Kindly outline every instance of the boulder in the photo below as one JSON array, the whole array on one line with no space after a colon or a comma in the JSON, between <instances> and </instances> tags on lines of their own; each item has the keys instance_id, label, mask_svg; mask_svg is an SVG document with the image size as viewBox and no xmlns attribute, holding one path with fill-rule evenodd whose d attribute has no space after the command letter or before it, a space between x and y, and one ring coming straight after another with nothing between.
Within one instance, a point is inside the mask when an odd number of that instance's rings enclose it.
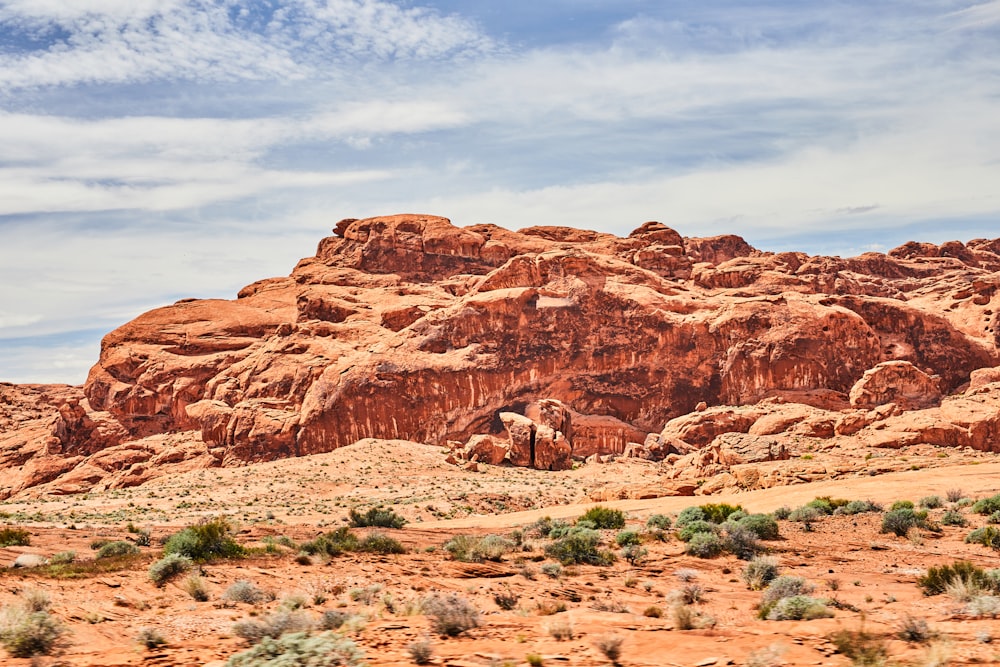
<instances>
[{"instance_id":1,"label":"boulder","mask_svg":"<svg viewBox=\"0 0 1000 667\"><path fill-rule=\"evenodd\" d=\"M941 395L939 384L940 378L925 373L907 361L890 361L881 363L866 371L850 390L850 401L852 406L858 408L873 408L893 402L905 411L929 407L940 403Z\"/></svg>"}]
</instances>

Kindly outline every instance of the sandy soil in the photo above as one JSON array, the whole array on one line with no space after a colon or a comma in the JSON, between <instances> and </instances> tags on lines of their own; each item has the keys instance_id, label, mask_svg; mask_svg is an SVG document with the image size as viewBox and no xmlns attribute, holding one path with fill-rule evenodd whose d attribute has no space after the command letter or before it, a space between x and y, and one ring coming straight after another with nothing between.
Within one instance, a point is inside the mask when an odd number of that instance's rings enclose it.
<instances>
[{"instance_id":1,"label":"sandy soil","mask_svg":"<svg viewBox=\"0 0 1000 667\"><path fill-rule=\"evenodd\" d=\"M79 563L90 563L94 539L130 539L128 524L151 531L152 543L138 558L70 580L27 569L1 571L0 605L16 605L33 589L47 593L53 614L71 630L61 653L38 663L89 666L218 664L247 647L231 630L235 621L272 612L296 599L310 615L334 609L356 615L345 632L363 648L370 665L411 665L408 644L425 639L433 645L435 665L521 665L533 653L547 665L611 665L595 644L608 634L622 637L622 665L714 665L737 664L847 665L828 638L834 630L864 628L886 639L892 660L928 665L928 655L947 655L951 664L1000 664L1000 649L985 639L1000 636L1000 620L967 617L960 603L945 595L924 597L914 582L926 567L964 557L984 567L1000 566L995 551L962 542L970 530L987 522L964 508L969 527L944 526L942 532L914 531L906 539L880 533L879 514L825 517L806 532L799 523L781 521L781 539L767 544L785 573L805 577L817 586L816 595L837 600L834 618L805 621L763 621L755 615L760 593L748 590L739 576L745 563L730 555L708 560L684 555L681 541L645 541L649 556L636 567L621 558L609 566L570 565L557 579L543 574L545 539L526 537L525 546L497 563L472 564L455 561L441 546L456 533L504 533L546 517L574 519L584 512L589 492L609 484L650 484L661 474L656 466L636 461L587 466L561 473L490 467L473 473L444 463L441 449L370 440L329 454L241 468L198 471L128 489L2 504L6 524L27 528L31 545L0 549L0 564L9 565L19 554L76 551ZM409 548L404 555L345 554L327 561L298 562L295 549L275 547L247 558L205 564L202 574L210 599L198 603L183 590L183 579L157 589L146 570L160 556L159 540L203 516L225 515L239 526L239 542L262 548L267 537L304 541L344 523L347 508L385 502L411 521L404 529L385 531ZM1000 463L973 457L960 464L821 482L721 496L614 501L603 504L625 510L630 528L641 529L650 513L671 514L703 502L731 502L756 513L800 505L819 495L887 502L961 490L968 496L983 497L1000 491ZM419 610L420 599L437 592L455 592L481 610L480 626L455 639L437 636ZM703 600L693 605L699 629L678 630L673 611L677 592L692 584L701 587ZM254 605L223 602L221 592L241 578L273 593L274 599ZM938 636L931 644L906 643L894 635L907 614L925 619ZM150 651L134 641L140 628L156 628L169 643ZM514 610L502 610L494 599L499 592L517 599ZM0 656L0 664L29 665L31 661ZM559 642L553 635L568 629L574 637ZM604 540L613 547L614 530Z\"/></svg>"}]
</instances>

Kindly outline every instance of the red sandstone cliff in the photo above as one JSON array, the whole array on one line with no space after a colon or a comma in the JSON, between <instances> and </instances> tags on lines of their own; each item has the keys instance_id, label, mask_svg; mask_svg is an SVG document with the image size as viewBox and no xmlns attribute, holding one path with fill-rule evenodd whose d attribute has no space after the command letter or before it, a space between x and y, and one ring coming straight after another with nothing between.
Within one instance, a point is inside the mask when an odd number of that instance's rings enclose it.
<instances>
[{"instance_id":1,"label":"red sandstone cliff","mask_svg":"<svg viewBox=\"0 0 1000 667\"><path fill-rule=\"evenodd\" d=\"M457 229L442 217L401 215L344 222L286 277L262 280L243 289L236 300L187 300L146 313L107 335L81 396L66 388L43 417L17 421L23 437L15 448L9 427L0 438L8 453L0 466L24 466L48 453L60 461L19 479L0 495L61 478L69 491L93 483L132 484L153 474L152 468L256 461L328 451L370 436L442 443L492 434L508 460L541 467L564 467L571 457L624 452L659 458L706 446L722 433L747 433L758 419L711 425L702 436L671 431L670 422L706 406L755 404L769 397L827 413L865 428L874 421L861 414L892 403L892 412L939 409L941 398L964 388L974 371L999 366L1000 240L935 245L910 243L891 252L846 259L757 251L736 236L689 239L658 223L646 223L626 238L560 227L535 227L513 232L489 224ZM505 425L502 413L531 414L545 398L557 406L566 432L536 416L520 437ZM995 446L981 434L952 440L987 450Z\"/></svg>"}]
</instances>

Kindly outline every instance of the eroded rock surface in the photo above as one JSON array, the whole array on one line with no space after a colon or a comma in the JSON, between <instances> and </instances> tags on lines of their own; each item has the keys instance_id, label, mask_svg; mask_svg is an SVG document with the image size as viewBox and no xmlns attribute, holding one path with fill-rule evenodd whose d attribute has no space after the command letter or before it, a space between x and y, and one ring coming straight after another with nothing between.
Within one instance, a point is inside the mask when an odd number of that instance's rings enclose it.
<instances>
[{"instance_id":1,"label":"eroded rock surface","mask_svg":"<svg viewBox=\"0 0 1000 667\"><path fill-rule=\"evenodd\" d=\"M738 237L686 238L661 223L646 222L627 237L561 227L534 227L515 232L490 224L456 228L446 219L422 214L345 221L286 277L261 280L243 289L236 300L187 300L148 312L108 334L83 390L67 388L33 419L29 407L4 408L2 466L28 469L3 494L64 479L68 491L99 483L128 484L158 473L153 461L167 459L174 465L229 465L324 452L370 437L471 444L462 451L482 462L498 460L546 468L564 468L574 457L632 455L657 459L695 456L727 432L762 438L785 434L822 439L853 437L920 439L985 448L995 428L993 374L999 366L1000 240L906 245L886 255L871 253L847 259L758 251ZM940 400L965 388L975 372L974 396ZM726 455L697 465L739 467ZM526 440L510 431L522 418L530 424ZM893 415L936 415L893 423Z\"/></svg>"}]
</instances>

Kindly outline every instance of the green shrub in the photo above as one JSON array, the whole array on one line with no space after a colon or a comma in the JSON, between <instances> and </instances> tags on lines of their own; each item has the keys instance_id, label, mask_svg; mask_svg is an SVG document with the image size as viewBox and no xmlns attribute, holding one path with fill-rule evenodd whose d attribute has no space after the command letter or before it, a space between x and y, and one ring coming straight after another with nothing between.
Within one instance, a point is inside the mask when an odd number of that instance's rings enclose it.
<instances>
[{"instance_id":1,"label":"green shrub","mask_svg":"<svg viewBox=\"0 0 1000 667\"><path fill-rule=\"evenodd\" d=\"M800 522L808 524L819 519L824 513L810 505L806 505L791 511L788 516L788 520L795 522Z\"/></svg>"},{"instance_id":2,"label":"green shrub","mask_svg":"<svg viewBox=\"0 0 1000 667\"><path fill-rule=\"evenodd\" d=\"M854 515L862 513L878 512L882 512L882 506L871 501L853 500L835 509L834 514L841 515Z\"/></svg>"},{"instance_id":3,"label":"green shrub","mask_svg":"<svg viewBox=\"0 0 1000 667\"><path fill-rule=\"evenodd\" d=\"M1000 524L1000 511L990 514L986 521L991 524Z\"/></svg>"},{"instance_id":4,"label":"green shrub","mask_svg":"<svg viewBox=\"0 0 1000 667\"><path fill-rule=\"evenodd\" d=\"M406 553L405 547L397 540L381 533L373 532L363 538L359 544L358 551L369 553L384 554L402 554Z\"/></svg>"},{"instance_id":5,"label":"green shrub","mask_svg":"<svg viewBox=\"0 0 1000 667\"><path fill-rule=\"evenodd\" d=\"M73 563L76 559L76 552L71 550L70 551L56 552L49 560L50 565L67 565Z\"/></svg>"},{"instance_id":6,"label":"green shrub","mask_svg":"<svg viewBox=\"0 0 1000 667\"><path fill-rule=\"evenodd\" d=\"M718 524L725 522L733 513L743 511L742 507L738 505L735 506L723 503L717 504L704 504L700 506L705 520Z\"/></svg>"},{"instance_id":7,"label":"green shrub","mask_svg":"<svg viewBox=\"0 0 1000 667\"><path fill-rule=\"evenodd\" d=\"M669 530L671 527L671 520L668 515L660 514L654 514L648 518L645 525L647 529Z\"/></svg>"},{"instance_id":8,"label":"green shrub","mask_svg":"<svg viewBox=\"0 0 1000 667\"><path fill-rule=\"evenodd\" d=\"M914 509L915 507L914 503L909 500L896 500L890 507L890 511L896 511L902 509Z\"/></svg>"},{"instance_id":9,"label":"green shrub","mask_svg":"<svg viewBox=\"0 0 1000 667\"><path fill-rule=\"evenodd\" d=\"M557 539L565 536L565 535L575 527L561 519L557 519L551 522L548 537L551 539ZM578 525L577 528L583 528L586 526ZM594 529L593 524L589 528Z\"/></svg>"},{"instance_id":10,"label":"green shrub","mask_svg":"<svg viewBox=\"0 0 1000 667\"><path fill-rule=\"evenodd\" d=\"M802 595L796 595L779 599L770 609L766 617L769 620L810 620L830 617L834 614L829 610L824 602L818 599Z\"/></svg>"},{"instance_id":11,"label":"green shrub","mask_svg":"<svg viewBox=\"0 0 1000 667\"><path fill-rule=\"evenodd\" d=\"M56 646L66 629L46 611L30 612L24 609L10 607L4 610L4 616L0 622L0 641L13 658L28 658L39 655L48 655Z\"/></svg>"},{"instance_id":12,"label":"green shrub","mask_svg":"<svg viewBox=\"0 0 1000 667\"><path fill-rule=\"evenodd\" d=\"M883 515L881 533L892 533L901 537L906 536L910 529L914 527L929 528L926 511L917 512L913 508L905 507L893 509Z\"/></svg>"},{"instance_id":13,"label":"green shrub","mask_svg":"<svg viewBox=\"0 0 1000 667\"><path fill-rule=\"evenodd\" d=\"M364 665L364 653L353 641L333 633L327 632L313 636L303 633L288 634L277 638L265 638L252 648L242 653L232 656L226 663L227 667L286 667L296 665L315 667L333 667L344 666L351 667Z\"/></svg>"},{"instance_id":14,"label":"green shrub","mask_svg":"<svg viewBox=\"0 0 1000 667\"><path fill-rule=\"evenodd\" d=\"M927 573L917 578L917 584L922 590L925 595L930 596L943 593L952 582L959 581L969 586L987 589L993 587L993 582L983 569L976 566L968 561L956 561L952 564L928 568Z\"/></svg>"},{"instance_id":15,"label":"green shrub","mask_svg":"<svg viewBox=\"0 0 1000 667\"><path fill-rule=\"evenodd\" d=\"M600 535L596 530L575 527L564 536L545 546L545 553L565 565L578 564L607 565L614 561L615 557L613 553L599 549Z\"/></svg>"},{"instance_id":16,"label":"green shrub","mask_svg":"<svg viewBox=\"0 0 1000 667\"><path fill-rule=\"evenodd\" d=\"M622 556L630 565L635 566L639 565L645 560L648 555L648 550L638 544L629 544L622 549Z\"/></svg>"},{"instance_id":17,"label":"green shrub","mask_svg":"<svg viewBox=\"0 0 1000 667\"><path fill-rule=\"evenodd\" d=\"M676 521L676 525L677 529L680 529L687 524L696 521L705 521L706 517L704 511L699 506L692 506L686 508L680 512Z\"/></svg>"},{"instance_id":18,"label":"green shrub","mask_svg":"<svg viewBox=\"0 0 1000 667\"><path fill-rule=\"evenodd\" d=\"M972 506L972 511L978 514L985 515L990 515L1000 510L1000 493L991 497L978 500Z\"/></svg>"},{"instance_id":19,"label":"green shrub","mask_svg":"<svg viewBox=\"0 0 1000 667\"><path fill-rule=\"evenodd\" d=\"M620 529L625 527L625 514L620 510L614 509L599 505L589 509L582 515L578 521L588 521L593 522L595 529Z\"/></svg>"},{"instance_id":20,"label":"green shrub","mask_svg":"<svg viewBox=\"0 0 1000 667\"><path fill-rule=\"evenodd\" d=\"M616 537L616 542L619 546L624 547L632 545L640 545L640 538L638 532L631 530L621 530Z\"/></svg>"},{"instance_id":21,"label":"green shrub","mask_svg":"<svg viewBox=\"0 0 1000 667\"><path fill-rule=\"evenodd\" d=\"M30 546L30 533L25 529L13 527L5 527L0 530L0 547L19 546Z\"/></svg>"},{"instance_id":22,"label":"green shrub","mask_svg":"<svg viewBox=\"0 0 1000 667\"><path fill-rule=\"evenodd\" d=\"M350 526L355 528L365 527L401 528L407 523L406 519L398 515L392 510L379 507L369 508L366 512L362 513L355 508L351 508L348 513L348 518Z\"/></svg>"},{"instance_id":23,"label":"green shrub","mask_svg":"<svg viewBox=\"0 0 1000 667\"><path fill-rule=\"evenodd\" d=\"M188 557L175 553L168 555L152 564L148 570L149 578L158 586L162 586L169 581L186 572L192 567L193 561Z\"/></svg>"},{"instance_id":24,"label":"green shrub","mask_svg":"<svg viewBox=\"0 0 1000 667\"><path fill-rule=\"evenodd\" d=\"M752 559L744 568L742 575L743 580L751 590L762 590L779 575L779 564L777 560L771 557L761 556L757 556Z\"/></svg>"},{"instance_id":25,"label":"green shrub","mask_svg":"<svg viewBox=\"0 0 1000 667\"><path fill-rule=\"evenodd\" d=\"M829 497L818 497L805 504L804 507L812 508L822 515L829 515L833 513L836 508L834 506Z\"/></svg>"},{"instance_id":26,"label":"green shrub","mask_svg":"<svg viewBox=\"0 0 1000 667\"><path fill-rule=\"evenodd\" d=\"M423 613L430 618L432 627L438 633L449 636L457 636L479 625L479 612L470 602L455 594L434 595L424 601L422 607Z\"/></svg>"},{"instance_id":27,"label":"green shrub","mask_svg":"<svg viewBox=\"0 0 1000 667\"><path fill-rule=\"evenodd\" d=\"M1000 550L1000 529L993 526L987 526L973 530L965 538L965 543L980 544L989 547L995 550Z\"/></svg>"},{"instance_id":28,"label":"green shrub","mask_svg":"<svg viewBox=\"0 0 1000 667\"><path fill-rule=\"evenodd\" d=\"M164 546L165 555L175 553L188 557L195 561L208 561L220 558L236 558L245 555L245 549L234 540L232 526L223 517L204 521L186 528L168 538Z\"/></svg>"},{"instance_id":29,"label":"green shrub","mask_svg":"<svg viewBox=\"0 0 1000 667\"><path fill-rule=\"evenodd\" d=\"M788 520L792 512L791 508L787 506L782 506L773 511L773 515L776 520Z\"/></svg>"},{"instance_id":30,"label":"green shrub","mask_svg":"<svg viewBox=\"0 0 1000 667\"><path fill-rule=\"evenodd\" d=\"M771 515L765 514L753 514L744 517L738 520L737 524L752 531L759 539L766 540L775 540L779 539L779 527L776 521Z\"/></svg>"},{"instance_id":31,"label":"green shrub","mask_svg":"<svg viewBox=\"0 0 1000 667\"><path fill-rule=\"evenodd\" d=\"M715 532L702 532L694 534L689 541L685 549L686 554L702 558L713 558L721 555L725 548L725 546L721 538Z\"/></svg>"},{"instance_id":32,"label":"green shrub","mask_svg":"<svg viewBox=\"0 0 1000 667\"><path fill-rule=\"evenodd\" d=\"M680 528L678 535L679 539L688 543L695 535L703 533L717 533L719 529L718 525L704 520L694 520L682 524L678 520L678 525Z\"/></svg>"},{"instance_id":33,"label":"green shrub","mask_svg":"<svg viewBox=\"0 0 1000 667\"><path fill-rule=\"evenodd\" d=\"M99 549L96 555L96 559L101 559L136 555L140 552L139 548L130 542L124 541L114 541L106 544Z\"/></svg>"},{"instance_id":34,"label":"green shrub","mask_svg":"<svg viewBox=\"0 0 1000 667\"><path fill-rule=\"evenodd\" d=\"M347 527L341 527L333 531L328 532L319 536L313 540L300 546L302 551L309 555L322 555L334 557L346 552L358 551L360 542L356 535Z\"/></svg>"},{"instance_id":35,"label":"green shrub","mask_svg":"<svg viewBox=\"0 0 1000 667\"><path fill-rule=\"evenodd\" d=\"M414 663L418 665L425 665L431 663L433 654L433 647L430 641L426 640L416 640L407 645L407 650Z\"/></svg>"},{"instance_id":36,"label":"green shrub","mask_svg":"<svg viewBox=\"0 0 1000 667\"><path fill-rule=\"evenodd\" d=\"M963 514L958 509L949 509L944 512L940 522L945 525L960 526L966 526L967 521Z\"/></svg>"},{"instance_id":37,"label":"green shrub","mask_svg":"<svg viewBox=\"0 0 1000 667\"><path fill-rule=\"evenodd\" d=\"M926 509L936 509L943 506L943 501L941 497L937 495L925 496L919 500L919 507Z\"/></svg>"}]
</instances>

